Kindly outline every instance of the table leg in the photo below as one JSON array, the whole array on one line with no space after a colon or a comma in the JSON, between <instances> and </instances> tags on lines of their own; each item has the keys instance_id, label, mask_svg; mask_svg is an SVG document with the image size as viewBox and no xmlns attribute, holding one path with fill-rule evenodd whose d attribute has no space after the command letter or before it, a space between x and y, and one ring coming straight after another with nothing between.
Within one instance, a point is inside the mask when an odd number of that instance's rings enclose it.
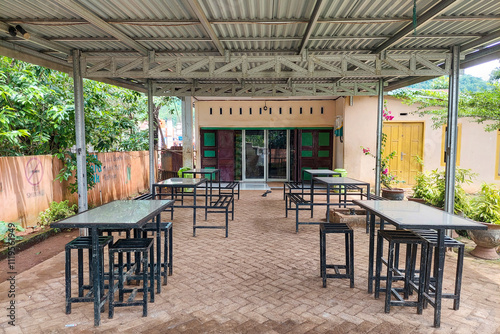
<instances>
[{"instance_id":1,"label":"table leg","mask_svg":"<svg viewBox=\"0 0 500 334\"><path fill-rule=\"evenodd\" d=\"M436 266L437 270L436 281L434 318L434 328L440 328L441 307L443 274L445 258L445 249L444 245L445 231L444 229L440 229L436 231L438 233L436 254L437 256Z\"/></svg>"},{"instance_id":2,"label":"table leg","mask_svg":"<svg viewBox=\"0 0 500 334\"><path fill-rule=\"evenodd\" d=\"M161 293L161 232L160 228L161 222L161 213L156 216L157 223L156 226L156 236L157 254L155 266L155 273L157 280L157 294ZM151 286L151 302L154 302L154 286ZM144 268L145 271L148 268Z\"/></svg>"},{"instance_id":3,"label":"table leg","mask_svg":"<svg viewBox=\"0 0 500 334\"><path fill-rule=\"evenodd\" d=\"M193 189L193 237L197 236L196 235L196 209L197 193L197 189L196 185Z\"/></svg>"},{"instance_id":4,"label":"table leg","mask_svg":"<svg viewBox=\"0 0 500 334\"><path fill-rule=\"evenodd\" d=\"M101 284L100 255L98 234L98 230L94 227L95 228L91 228L92 250L92 264L91 268L93 277L93 283L94 305L94 326L99 326L101 319L101 305Z\"/></svg>"},{"instance_id":5,"label":"table leg","mask_svg":"<svg viewBox=\"0 0 500 334\"><path fill-rule=\"evenodd\" d=\"M374 249L374 242L375 220L375 215L372 213L370 213L370 217L369 238L369 253L368 274L368 292L371 293L373 292L373 271Z\"/></svg>"},{"instance_id":6,"label":"table leg","mask_svg":"<svg viewBox=\"0 0 500 334\"><path fill-rule=\"evenodd\" d=\"M330 184L327 184L327 223L330 223Z\"/></svg>"}]
</instances>

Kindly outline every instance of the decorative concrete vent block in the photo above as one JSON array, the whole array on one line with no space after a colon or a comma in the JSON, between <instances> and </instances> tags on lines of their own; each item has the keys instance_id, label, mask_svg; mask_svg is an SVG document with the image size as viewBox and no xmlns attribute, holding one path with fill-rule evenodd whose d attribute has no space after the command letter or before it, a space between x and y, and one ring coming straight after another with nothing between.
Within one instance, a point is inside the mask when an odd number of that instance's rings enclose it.
<instances>
[{"instance_id":1,"label":"decorative concrete vent block","mask_svg":"<svg viewBox=\"0 0 500 334\"><path fill-rule=\"evenodd\" d=\"M337 223L343 223L347 224L351 227L366 227L366 212L364 209L356 208L335 208L330 210L329 214L330 222ZM355 214L350 214L353 212Z\"/></svg>"}]
</instances>

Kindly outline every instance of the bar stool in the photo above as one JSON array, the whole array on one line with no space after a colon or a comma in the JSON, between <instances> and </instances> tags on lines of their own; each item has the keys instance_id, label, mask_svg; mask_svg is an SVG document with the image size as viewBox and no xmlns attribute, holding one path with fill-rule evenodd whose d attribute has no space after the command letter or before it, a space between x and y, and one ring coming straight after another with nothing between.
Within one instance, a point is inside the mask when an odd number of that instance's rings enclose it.
<instances>
[{"instance_id":1,"label":"bar stool","mask_svg":"<svg viewBox=\"0 0 500 334\"><path fill-rule=\"evenodd\" d=\"M150 250L153 244L153 239L149 238L134 238L130 239L120 239L109 248L109 272L109 318L114 318L114 307L135 306L143 306L143 317L147 316L148 291L151 295L151 301L154 302L154 252ZM123 253L139 253L139 262L136 262L132 268L124 272ZM116 252L118 255L118 284L119 300L115 302L114 297L115 290L114 281L114 256ZM124 282L128 278L143 280L143 285L142 289L132 288L124 288ZM136 292L142 292L143 296L142 300L135 300ZM126 302L122 301L125 293L130 293L130 296ZM141 272L136 272L136 268L140 268L140 264L142 264ZM148 287L148 280L151 282ZM148 262L148 255L150 258Z\"/></svg>"},{"instance_id":2,"label":"bar stool","mask_svg":"<svg viewBox=\"0 0 500 334\"><path fill-rule=\"evenodd\" d=\"M415 276L415 267L418 245L421 245L420 269L420 273L425 273L426 267L426 257L428 245L426 241L415 233L405 230L379 230L377 238L376 272L375 283L375 298L378 299L380 292L386 292L384 313L390 313L390 305L401 306L410 306L417 307L417 313L422 315L423 303L424 280L418 280L418 283L412 280ZM398 269L395 260L396 245L406 244L406 260L404 273ZM418 297L417 301L407 301L412 284L418 292ZM383 242L384 238L389 244L387 259L383 258ZM404 288L393 288L392 282L404 280ZM386 277L381 277L382 263L387 266L387 272ZM380 280L386 280L386 285L385 289L380 287ZM390 300L393 294L397 300ZM404 292L404 299L401 295L400 292Z\"/></svg>"},{"instance_id":3,"label":"bar stool","mask_svg":"<svg viewBox=\"0 0 500 334\"><path fill-rule=\"evenodd\" d=\"M464 254L464 245L463 243L448 236L445 236L444 241L444 246L447 248L458 248L458 253L455 276L454 289L454 293L442 293L442 298L452 299L454 300L453 309L458 311L460 303L460 297L462 277ZM424 290L427 295L432 296L435 291L435 286L436 269L435 265L432 272L432 263L433 251L437 246L437 232L433 230L415 230L413 231L428 242L429 246L427 252L427 265ZM428 305L425 299L424 304L424 308Z\"/></svg>"},{"instance_id":4,"label":"bar stool","mask_svg":"<svg viewBox=\"0 0 500 334\"><path fill-rule=\"evenodd\" d=\"M164 276L163 285L167 285L167 276L172 275L173 269L173 243L172 222L160 222L160 233L164 233L163 258L163 262L160 262L160 259L157 259L158 263L158 269L164 268L162 272L161 270L160 276ZM153 222L149 222L142 229L143 231L156 233L157 224ZM160 284L159 280L157 284Z\"/></svg>"},{"instance_id":5,"label":"bar stool","mask_svg":"<svg viewBox=\"0 0 500 334\"><path fill-rule=\"evenodd\" d=\"M66 299L66 314L71 314L71 304L79 302L93 302L94 298L91 296L93 292L92 287L93 278L92 275L92 270L89 270L89 285L84 285L83 268L83 250L88 248L89 262L89 267L91 266L92 250L92 238L89 236L79 236L65 245L65 267ZM71 297L71 249L77 249L78 265L77 276L78 274L78 297ZM104 287L103 263L104 255L104 248L112 243L114 237L110 236L99 236L99 254L101 266L100 270L102 279L100 282L101 287L100 291L103 291ZM91 290L85 297L84 295L84 290Z\"/></svg>"},{"instance_id":6,"label":"bar stool","mask_svg":"<svg viewBox=\"0 0 500 334\"><path fill-rule=\"evenodd\" d=\"M354 254L353 235L353 231L347 224L341 223L322 223L320 226L320 269L323 282L323 287L327 287L327 278L350 278L350 287L354 288ZM331 233L343 233L345 237L345 264L326 264L326 235ZM326 269L334 269L335 274L328 274ZM341 273L341 270L345 270L345 273Z\"/></svg>"}]
</instances>

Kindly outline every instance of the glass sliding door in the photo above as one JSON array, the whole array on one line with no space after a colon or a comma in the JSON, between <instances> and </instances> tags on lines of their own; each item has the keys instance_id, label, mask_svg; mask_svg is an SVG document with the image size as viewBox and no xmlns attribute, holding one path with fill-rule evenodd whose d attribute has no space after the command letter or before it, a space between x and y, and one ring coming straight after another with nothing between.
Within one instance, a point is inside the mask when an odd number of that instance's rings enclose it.
<instances>
[{"instance_id":1,"label":"glass sliding door","mask_svg":"<svg viewBox=\"0 0 500 334\"><path fill-rule=\"evenodd\" d=\"M272 180L287 180L288 176L287 174L288 148L287 142L288 142L287 134L288 130L267 130L268 138L268 172L267 179Z\"/></svg>"},{"instance_id":2,"label":"glass sliding door","mask_svg":"<svg viewBox=\"0 0 500 334\"><path fill-rule=\"evenodd\" d=\"M265 173L266 171L266 151L265 130L245 130L243 139L244 147L243 146L245 161L243 166L244 168L244 180L264 181L266 177Z\"/></svg>"}]
</instances>

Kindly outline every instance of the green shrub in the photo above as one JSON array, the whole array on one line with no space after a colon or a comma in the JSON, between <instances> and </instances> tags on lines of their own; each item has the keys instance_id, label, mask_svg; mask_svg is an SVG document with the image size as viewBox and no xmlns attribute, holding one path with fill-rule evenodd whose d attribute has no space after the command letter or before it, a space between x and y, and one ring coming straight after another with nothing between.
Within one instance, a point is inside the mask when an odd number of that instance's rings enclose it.
<instances>
[{"instance_id":1,"label":"green shrub","mask_svg":"<svg viewBox=\"0 0 500 334\"><path fill-rule=\"evenodd\" d=\"M472 219L476 221L496 224L500 224L500 190L492 184L483 183L479 195L472 200L472 208L471 212L468 216Z\"/></svg>"},{"instance_id":2,"label":"green shrub","mask_svg":"<svg viewBox=\"0 0 500 334\"><path fill-rule=\"evenodd\" d=\"M66 200L61 202L51 202L49 208L39 214L38 221L41 226L48 226L52 223L70 216L75 215L79 207L75 204L70 207L68 202L70 201Z\"/></svg>"},{"instance_id":3,"label":"green shrub","mask_svg":"<svg viewBox=\"0 0 500 334\"><path fill-rule=\"evenodd\" d=\"M26 230L17 223L9 223L4 221L0 221L0 241L6 243L12 243L11 235L15 235L14 236L15 241L24 239L22 238L24 237L16 235L16 232L21 232Z\"/></svg>"}]
</instances>

